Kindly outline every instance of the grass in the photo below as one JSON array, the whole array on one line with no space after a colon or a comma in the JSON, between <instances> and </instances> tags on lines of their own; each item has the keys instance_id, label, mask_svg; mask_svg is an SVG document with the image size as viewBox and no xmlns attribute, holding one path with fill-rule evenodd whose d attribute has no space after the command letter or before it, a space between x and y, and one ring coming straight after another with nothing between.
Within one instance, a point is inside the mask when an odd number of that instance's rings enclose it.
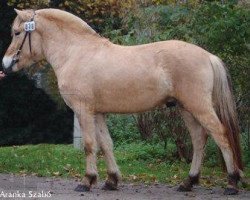
<instances>
[{"instance_id":1,"label":"grass","mask_svg":"<svg viewBox=\"0 0 250 200\"><path fill-rule=\"evenodd\" d=\"M83 153L81 151L74 149L72 145L55 145L42 144L38 145L31 145L7 147L0 147L0 173L29 174L40 176L50 177L54 176L59 177L68 177L81 178L84 174L85 161ZM180 161L172 162L163 161L162 159L158 159L150 155L148 160L145 156L148 150L140 154L140 144L136 143L133 143L120 146L114 151L123 176L123 181L143 182L147 184L152 183L166 183L174 185L180 183L188 174L190 165ZM201 185L208 187L215 186L225 186L226 182L226 174L222 171L220 167L210 167L205 164L203 165L202 174ZM102 155L98 155L99 159L98 164L100 179L105 179L106 171L104 160ZM250 170L248 167L244 172L249 178Z\"/></svg>"}]
</instances>

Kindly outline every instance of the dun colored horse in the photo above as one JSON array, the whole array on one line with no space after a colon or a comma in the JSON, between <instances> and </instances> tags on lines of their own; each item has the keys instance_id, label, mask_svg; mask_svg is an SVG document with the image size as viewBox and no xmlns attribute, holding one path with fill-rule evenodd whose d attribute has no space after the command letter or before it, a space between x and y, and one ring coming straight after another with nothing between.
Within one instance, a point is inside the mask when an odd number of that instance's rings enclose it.
<instances>
[{"instance_id":1,"label":"dun colored horse","mask_svg":"<svg viewBox=\"0 0 250 200\"><path fill-rule=\"evenodd\" d=\"M16 10L17 16L13 23L12 30L13 39L3 59L3 66L6 73L15 72L38 61L45 59L50 63L54 70L57 78L60 92L67 105L72 108L78 118L83 131L86 160L86 173L81 184L77 186L76 191L88 191L97 180L97 160L96 155L99 148L103 151L107 165L107 179L103 189L116 190L120 179L120 173L113 154L113 146L105 120L105 113L136 113L146 111L168 103L176 103L179 108L192 139L193 147L193 157L189 176L180 184L178 191L190 191L193 185L198 183L199 177L207 136L211 135L222 152L228 173L228 186L225 190L224 194L238 194L237 183L239 181L242 168L241 154L239 142L239 130L236 110L226 70L221 60L217 57L197 46L177 40L172 40L134 46L123 46L115 44L97 34L94 30L79 18L69 13L54 9L42 9L37 11L27 10Z\"/></svg>"}]
</instances>

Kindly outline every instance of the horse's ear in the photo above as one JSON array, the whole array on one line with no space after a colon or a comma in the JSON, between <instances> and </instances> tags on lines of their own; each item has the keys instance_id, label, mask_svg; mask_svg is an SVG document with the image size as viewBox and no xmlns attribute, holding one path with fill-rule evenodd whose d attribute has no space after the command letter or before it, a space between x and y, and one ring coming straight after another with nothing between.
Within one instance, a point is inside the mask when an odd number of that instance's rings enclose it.
<instances>
[{"instance_id":1,"label":"horse's ear","mask_svg":"<svg viewBox=\"0 0 250 200\"><path fill-rule=\"evenodd\" d=\"M23 10L14 9L17 14L21 19L22 21L26 21L30 20L31 17L30 12Z\"/></svg>"}]
</instances>

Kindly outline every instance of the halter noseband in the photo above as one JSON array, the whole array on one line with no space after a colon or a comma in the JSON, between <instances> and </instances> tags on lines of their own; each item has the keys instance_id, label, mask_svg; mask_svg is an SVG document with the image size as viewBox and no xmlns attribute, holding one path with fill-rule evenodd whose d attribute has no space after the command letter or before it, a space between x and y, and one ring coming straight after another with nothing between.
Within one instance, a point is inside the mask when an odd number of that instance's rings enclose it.
<instances>
[{"instance_id":1,"label":"halter noseband","mask_svg":"<svg viewBox=\"0 0 250 200\"><path fill-rule=\"evenodd\" d=\"M24 23L24 27L25 35L21 44L19 48L16 53L17 54L14 54L11 64L12 65L8 68L12 68L13 65L19 62L19 56L26 40L26 39L28 35L29 41L29 46L30 54L32 54L31 38L31 34L35 29L36 28L34 18L36 14L34 11L34 14L30 21Z\"/></svg>"}]
</instances>

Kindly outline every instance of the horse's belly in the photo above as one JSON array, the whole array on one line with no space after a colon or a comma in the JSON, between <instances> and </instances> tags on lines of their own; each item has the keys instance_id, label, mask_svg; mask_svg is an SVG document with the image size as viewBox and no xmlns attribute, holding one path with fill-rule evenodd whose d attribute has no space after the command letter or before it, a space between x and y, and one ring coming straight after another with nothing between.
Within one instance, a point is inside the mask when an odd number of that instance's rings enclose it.
<instances>
[{"instance_id":1,"label":"horse's belly","mask_svg":"<svg viewBox=\"0 0 250 200\"><path fill-rule=\"evenodd\" d=\"M123 99L117 98L113 99L112 101L104 102L100 105L97 106L96 109L97 112L108 113L133 113L146 111L151 109L164 103L166 99L165 97L155 97L150 95L146 97L138 97L128 98L124 97Z\"/></svg>"},{"instance_id":2,"label":"horse's belly","mask_svg":"<svg viewBox=\"0 0 250 200\"><path fill-rule=\"evenodd\" d=\"M142 68L137 67L132 69L112 71L110 74L105 76L105 73L96 83L94 91L95 99L96 111L105 113L109 112L116 113L129 113L142 112L153 108L165 102L168 97L171 96L172 89L172 85L170 77L166 73L162 68L152 67L145 68L141 67Z\"/></svg>"},{"instance_id":3,"label":"horse's belly","mask_svg":"<svg viewBox=\"0 0 250 200\"><path fill-rule=\"evenodd\" d=\"M157 86L151 85L141 85L137 87L133 85L127 87L122 89L116 88L103 89L100 96L96 98L96 111L105 113L109 112L114 113L130 113L141 112L149 110L166 102L167 97L170 96L169 88L165 87L162 87L158 84Z\"/></svg>"}]
</instances>

